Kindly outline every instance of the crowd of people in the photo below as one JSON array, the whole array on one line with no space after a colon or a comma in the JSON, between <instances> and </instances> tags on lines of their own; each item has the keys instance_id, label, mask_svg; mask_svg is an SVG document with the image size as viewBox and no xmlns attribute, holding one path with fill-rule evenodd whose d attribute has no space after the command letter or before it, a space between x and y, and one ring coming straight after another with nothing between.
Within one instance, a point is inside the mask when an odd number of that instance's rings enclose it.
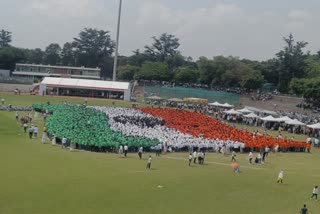
<instances>
[{"instance_id":1,"label":"crowd of people","mask_svg":"<svg viewBox=\"0 0 320 214\"><path fill-rule=\"evenodd\" d=\"M267 146L273 148L277 145L281 148L290 148L295 150L298 149L305 149L309 146L304 142L292 141L291 139L279 138L274 138L270 136L260 135L256 135L252 133L245 130L236 129L210 117L202 114L188 111L183 111L175 109L147 108L139 109L144 112L152 115L156 117L159 117L165 120L167 126L174 129L186 134L189 134L193 136L200 136L200 135L204 138L213 139L217 139L225 141L230 140L235 142L239 142L244 143L246 148L255 148L259 149L267 147Z\"/></svg>"},{"instance_id":2,"label":"crowd of people","mask_svg":"<svg viewBox=\"0 0 320 214\"><path fill-rule=\"evenodd\" d=\"M193 148L209 150L210 151L219 151L223 148L225 152L230 152L233 148L240 150L244 149L244 143L239 142L231 140L226 140L205 138L201 136L194 136L190 134L183 133L178 130L166 126L162 123L155 125L157 121L166 121L159 117L155 117L150 114L146 114L139 110L130 108L101 107L96 106L95 109L101 111L105 113L109 119L109 125L112 130L121 132L124 136L141 136L159 141L163 148L165 152L170 151L188 151L193 150ZM131 119L126 121L125 122L114 120L120 116ZM157 147L153 147L154 150L158 150ZM137 118L139 122L137 124Z\"/></svg>"},{"instance_id":3,"label":"crowd of people","mask_svg":"<svg viewBox=\"0 0 320 214\"><path fill-rule=\"evenodd\" d=\"M254 160L252 151L249 152L248 159L250 164L261 164L265 162L271 149L276 153L280 147L300 146L307 148L305 143L299 142L282 141L278 138L272 138L257 132L251 134L245 130L238 130L210 117L198 113L176 109L142 108L144 109L132 108L104 107L92 106L88 107L84 106L73 106L65 104L63 105L34 105L34 114L29 113L20 117L19 112L15 112L15 118L24 128L25 133L28 133L30 139L38 136L38 127L32 124L32 120L37 120L40 112L46 124L43 131L44 139L40 140L44 143L47 137L47 132L51 133L52 144L56 145L58 136L62 148L68 148L73 149L72 144L80 144L84 145L87 143L79 141L81 133L86 133L81 136L88 139L92 142L97 142L101 143L108 138L104 138L101 142L97 136L98 132L106 133L113 138L108 140L118 141L118 151L120 156L127 157L128 153L134 147L137 152L141 160L145 148L151 147L158 157L162 152L180 151L184 151L188 152L188 165L197 164L204 165L207 151L219 152L225 155L230 154L230 161L235 173L240 173L240 166L237 162L237 158L236 151L241 151L251 146L255 147L259 149L257 155ZM137 143L130 143L128 140L122 141L118 139L121 135L125 136L121 139L139 139L150 139L153 143L145 144L141 141ZM284 183L284 171L280 170L276 182L280 184ZM317 199L318 191L318 186L315 186L312 191L311 199ZM150 154L147 158L146 170L151 170L152 158ZM50 120L45 121L49 113L54 113ZM306 205L300 210L303 212L307 211ZM311 137L306 140L311 142Z\"/></svg>"}]
</instances>

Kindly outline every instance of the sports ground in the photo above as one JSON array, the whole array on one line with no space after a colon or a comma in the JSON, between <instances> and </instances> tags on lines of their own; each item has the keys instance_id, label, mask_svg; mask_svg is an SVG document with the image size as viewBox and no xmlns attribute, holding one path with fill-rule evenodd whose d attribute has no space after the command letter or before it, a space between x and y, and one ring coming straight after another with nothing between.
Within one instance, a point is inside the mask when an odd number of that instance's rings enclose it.
<instances>
[{"instance_id":1,"label":"sports ground","mask_svg":"<svg viewBox=\"0 0 320 214\"><path fill-rule=\"evenodd\" d=\"M137 154L130 153L127 158L120 158L118 154L94 153L86 151L69 151L48 143L44 145L40 143L40 138L30 140L19 123L15 121L15 112L0 112L0 213L129 213L255 213L277 213L281 214L298 213L303 204L307 204L310 213L319 213L319 201L309 200L313 187L319 184L320 176L318 164L320 160L320 151L313 148L310 153L285 153L269 154L264 165L248 165L247 154L238 154L236 158L241 167L241 173L234 173L229 165L231 157L215 153L207 153L204 166L195 165L188 167L187 161L188 153L178 153L166 154L159 157L153 155L152 169L148 171L145 167L148 154L144 154L144 159L140 160ZM37 96L0 94L5 99L7 104L26 106L35 103L58 103L64 101L76 104L83 103L84 98L46 97ZM88 99L88 105L112 105L112 101ZM284 184L277 184L276 180L279 170L284 170ZM130 103L115 101L115 106L130 106ZM41 127L44 123L40 118L35 123Z\"/></svg>"}]
</instances>

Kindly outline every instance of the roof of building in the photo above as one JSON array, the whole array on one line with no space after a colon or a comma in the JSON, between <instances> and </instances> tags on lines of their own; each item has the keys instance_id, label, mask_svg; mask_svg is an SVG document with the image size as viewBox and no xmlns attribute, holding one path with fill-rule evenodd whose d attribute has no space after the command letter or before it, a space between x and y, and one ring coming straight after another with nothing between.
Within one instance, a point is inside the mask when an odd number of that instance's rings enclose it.
<instances>
[{"instance_id":1,"label":"roof of building","mask_svg":"<svg viewBox=\"0 0 320 214\"><path fill-rule=\"evenodd\" d=\"M17 75L36 76L47 77L63 77L64 74L48 73L33 72L29 72L13 71L15 72L12 72L12 74ZM95 76L81 75L77 75L71 74L67 76L78 78L93 79L100 79L100 76Z\"/></svg>"},{"instance_id":2,"label":"roof of building","mask_svg":"<svg viewBox=\"0 0 320 214\"><path fill-rule=\"evenodd\" d=\"M92 80L64 78L46 77L45 77L41 83L41 84L45 84L48 86L58 87L75 88L95 89L100 90L112 90L119 91L128 90L130 85L129 82L106 81L98 80Z\"/></svg>"},{"instance_id":3,"label":"roof of building","mask_svg":"<svg viewBox=\"0 0 320 214\"><path fill-rule=\"evenodd\" d=\"M37 64L30 64L16 63L16 66L22 66L37 67L54 68L68 69L77 70L82 70L95 71L99 71L102 69L98 68L94 68L78 67L62 66L47 65Z\"/></svg>"}]
</instances>

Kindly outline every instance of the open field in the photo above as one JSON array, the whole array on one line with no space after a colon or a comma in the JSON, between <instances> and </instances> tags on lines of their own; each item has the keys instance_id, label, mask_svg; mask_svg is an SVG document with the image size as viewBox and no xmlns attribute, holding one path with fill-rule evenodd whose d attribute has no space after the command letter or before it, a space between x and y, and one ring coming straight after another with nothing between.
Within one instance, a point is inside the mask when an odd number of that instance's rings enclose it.
<instances>
[{"instance_id":1,"label":"open field","mask_svg":"<svg viewBox=\"0 0 320 214\"><path fill-rule=\"evenodd\" d=\"M231 157L213 153L207 153L204 166L194 165L188 168L185 153L174 153L157 157L153 156L152 170L146 172L145 168L147 154L144 154L144 160L139 160L137 154L129 154L129 158L120 158L117 154L94 153L83 151L77 151L71 152L49 144L40 144L41 131L37 139L29 140L19 123L14 120L14 112L0 112L0 167L1 171L0 182L0 214L23 213L152 213L227 213L278 214L298 213L302 205L306 203L310 213L317 213L320 208L320 202L309 199L314 185L319 185L320 175L319 168L317 164L320 160L319 149L313 149L311 154L305 153L287 153L269 154L266 163L261 165L248 165L247 154L238 154L236 158L240 164L242 172L238 174L234 173L229 165ZM45 102L58 103L66 100L72 103L84 103L84 98L48 97L43 97L24 95L17 96L0 94L0 98L4 96L7 102L13 105L30 105L35 102ZM111 105L112 100L94 100L88 99L88 105ZM285 170L284 185L276 184L277 175L280 170ZM116 105L131 105L127 102L116 101ZM40 119L34 122L41 127L44 123Z\"/></svg>"},{"instance_id":2,"label":"open field","mask_svg":"<svg viewBox=\"0 0 320 214\"><path fill-rule=\"evenodd\" d=\"M0 93L0 99L3 98L5 99L5 104L7 105L11 104L13 106L30 106L34 103L47 103L48 101L52 104L60 104L65 101L72 104L84 104L85 98L81 97L74 97L52 96L38 96L26 94L17 95L13 95L13 93ZM91 98L86 98L88 101L87 105L110 106L114 102L116 106L131 107L131 103L126 101L118 100L107 99Z\"/></svg>"}]
</instances>

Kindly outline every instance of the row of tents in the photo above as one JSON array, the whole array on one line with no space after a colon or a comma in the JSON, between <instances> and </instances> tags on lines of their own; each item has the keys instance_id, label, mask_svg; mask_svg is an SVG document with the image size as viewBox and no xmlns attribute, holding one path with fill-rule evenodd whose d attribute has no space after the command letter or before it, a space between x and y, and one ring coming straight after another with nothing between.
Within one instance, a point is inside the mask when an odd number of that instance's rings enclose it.
<instances>
[{"instance_id":1,"label":"row of tents","mask_svg":"<svg viewBox=\"0 0 320 214\"><path fill-rule=\"evenodd\" d=\"M265 117L261 117L257 115L251 110L247 108L237 110L233 109L231 109L223 112L226 114L233 115L242 115L246 118L259 119L266 122L284 122L285 124L299 126L306 126L310 128L316 129L320 129L320 123L313 124L311 125L307 125L304 123L296 119L292 119L287 116L276 118L271 115Z\"/></svg>"},{"instance_id":2,"label":"row of tents","mask_svg":"<svg viewBox=\"0 0 320 214\"><path fill-rule=\"evenodd\" d=\"M275 115L279 115L276 112L272 111L264 110L251 107L246 107L242 109L235 110L233 105L226 103L223 104L218 102L212 102L214 103L210 103L207 105L221 108L230 109L222 112L231 115L242 115L246 118L259 119L266 122L284 122L285 124L299 126L306 126L313 129L320 129L320 123L313 124L311 125L307 125L304 123L296 119L292 119L286 116L278 118L273 117L272 115L277 116ZM183 100L178 98L170 98L172 99L168 99L168 101L177 102L200 102L205 103L206 99L194 98L184 98ZM150 96L152 97L147 97L147 99L154 100L164 100L163 98L156 96ZM267 116L265 117L261 117L254 113L257 112Z\"/></svg>"},{"instance_id":3,"label":"row of tents","mask_svg":"<svg viewBox=\"0 0 320 214\"><path fill-rule=\"evenodd\" d=\"M146 99L151 100L156 100L158 101L163 100L167 100L173 102L187 102L204 103L208 104L208 99L198 98L182 98L184 99L177 98L165 99L161 97L157 96L151 96L146 98ZM215 103L210 103L207 105L212 106L227 108L232 108L235 106L228 103L224 103L224 104L217 102L213 102Z\"/></svg>"},{"instance_id":4,"label":"row of tents","mask_svg":"<svg viewBox=\"0 0 320 214\"><path fill-rule=\"evenodd\" d=\"M177 98L165 99L161 97L157 96L152 96L145 98L149 100L160 101L165 100L178 103L179 102L189 102L200 103L207 104L208 103L208 99L198 98L182 98L184 99Z\"/></svg>"}]
</instances>

